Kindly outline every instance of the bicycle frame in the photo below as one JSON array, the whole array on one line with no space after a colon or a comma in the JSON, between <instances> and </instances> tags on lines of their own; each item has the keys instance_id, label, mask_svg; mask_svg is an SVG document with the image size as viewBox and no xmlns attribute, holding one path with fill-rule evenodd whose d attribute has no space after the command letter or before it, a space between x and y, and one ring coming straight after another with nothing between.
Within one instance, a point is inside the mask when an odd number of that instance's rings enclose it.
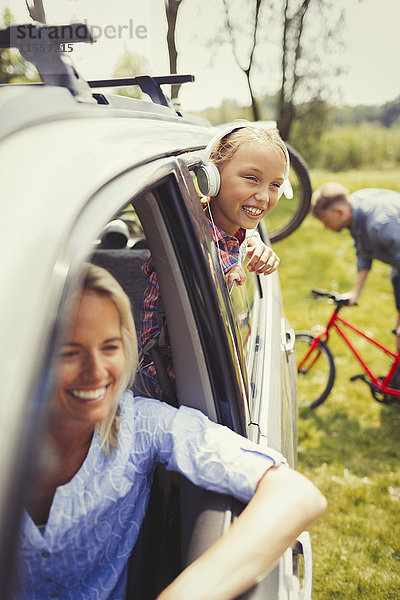
<instances>
[{"instance_id":1,"label":"bicycle frame","mask_svg":"<svg viewBox=\"0 0 400 600\"><path fill-rule=\"evenodd\" d=\"M350 349L369 377L376 388L383 392L400 398L400 391L388 386L397 368L400 364L400 353L395 353L390 350L338 315L341 307L337 307L332 314L325 329L315 335L315 338L311 346L309 354L321 340L328 344L330 328L334 328ZM373 373L366 362L355 348L342 329L341 330L340 324L350 329L378 348L394 360L387 375L382 379L377 378Z\"/></svg>"}]
</instances>

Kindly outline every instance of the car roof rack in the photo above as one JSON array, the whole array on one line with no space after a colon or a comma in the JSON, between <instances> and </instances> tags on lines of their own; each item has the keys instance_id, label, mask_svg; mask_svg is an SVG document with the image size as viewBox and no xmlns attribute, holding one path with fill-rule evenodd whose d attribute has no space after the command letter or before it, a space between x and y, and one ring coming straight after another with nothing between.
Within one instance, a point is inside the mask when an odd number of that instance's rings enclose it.
<instances>
[{"instance_id":1,"label":"car roof rack","mask_svg":"<svg viewBox=\"0 0 400 600\"><path fill-rule=\"evenodd\" d=\"M149 95L153 103L168 107L174 110L172 103L160 86L164 84L181 84L194 81L194 76L186 74L175 74L163 76L156 76L142 75L134 77L86 81L79 73L69 56L64 53L60 47L63 44L82 42L87 43L94 43L89 27L84 23L77 23L66 25L48 25L35 22L27 24L10 25L4 29L0 29L0 48L16 47L24 58L35 65L44 85L49 85L66 87L78 101L84 102L104 104L108 101L100 94L92 94L91 88L98 88L136 85L145 93ZM48 48L43 51L44 45Z\"/></svg>"},{"instance_id":2,"label":"car roof rack","mask_svg":"<svg viewBox=\"0 0 400 600\"><path fill-rule=\"evenodd\" d=\"M117 87L120 86L131 86L135 85L140 87L143 92L149 95L153 102L165 106L172 107L170 99L164 93L160 86L164 84L181 84L195 81L195 76L188 74L170 74L172 75L160 76L141 75L130 78L117 78L101 80L89 80L88 85L92 88Z\"/></svg>"},{"instance_id":3,"label":"car roof rack","mask_svg":"<svg viewBox=\"0 0 400 600\"><path fill-rule=\"evenodd\" d=\"M86 81L78 72L71 60L60 48L61 44L82 42L87 43L94 43L89 29L85 23L76 23L68 25L56 25L52 26L35 22L26 24L10 25L6 28L0 30L0 48L16 47L24 58L35 65L44 84L66 87L79 101L92 103L96 102Z\"/></svg>"}]
</instances>

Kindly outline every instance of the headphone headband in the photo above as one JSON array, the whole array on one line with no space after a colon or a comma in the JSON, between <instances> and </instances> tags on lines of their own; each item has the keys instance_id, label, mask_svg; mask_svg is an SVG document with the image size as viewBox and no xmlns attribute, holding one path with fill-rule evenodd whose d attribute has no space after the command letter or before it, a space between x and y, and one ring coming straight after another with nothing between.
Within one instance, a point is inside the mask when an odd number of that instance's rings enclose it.
<instances>
[{"instance_id":1,"label":"headphone headband","mask_svg":"<svg viewBox=\"0 0 400 600\"><path fill-rule=\"evenodd\" d=\"M203 156L202 161L203 165L207 164L210 160L210 156L216 144L227 135L235 130L243 128L252 125L248 122L244 122L239 124L232 124L216 134L210 141L206 147L203 152Z\"/></svg>"}]
</instances>

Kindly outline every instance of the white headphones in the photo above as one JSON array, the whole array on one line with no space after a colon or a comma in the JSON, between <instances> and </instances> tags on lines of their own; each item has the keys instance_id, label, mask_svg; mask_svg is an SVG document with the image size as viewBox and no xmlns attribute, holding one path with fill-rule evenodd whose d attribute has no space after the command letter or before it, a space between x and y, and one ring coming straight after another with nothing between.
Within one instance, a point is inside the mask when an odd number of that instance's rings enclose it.
<instances>
[{"instance_id":1,"label":"white headphones","mask_svg":"<svg viewBox=\"0 0 400 600\"><path fill-rule=\"evenodd\" d=\"M253 127L257 127L256 123L245 122L240 124L233 124L229 127L224 129L213 137L203 152L202 164L197 170L196 174L199 188L202 194L206 196L215 197L218 193L220 189L220 174L218 169L214 163L210 160L210 156L216 144L223 138L230 133L238 129L249 126ZM280 186L278 196L280 198L284 192L288 199L293 198L293 191L289 180L290 162L289 155L285 144L283 144L286 157L286 165L283 184Z\"/></svg>"}]
</instances>

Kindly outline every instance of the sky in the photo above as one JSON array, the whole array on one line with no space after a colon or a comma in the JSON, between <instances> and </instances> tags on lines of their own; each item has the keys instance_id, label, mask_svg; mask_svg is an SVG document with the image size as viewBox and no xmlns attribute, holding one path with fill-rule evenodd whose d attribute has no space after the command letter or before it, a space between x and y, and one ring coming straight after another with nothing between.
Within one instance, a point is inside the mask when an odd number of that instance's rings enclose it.
<instances>
[{"instance_id":1,"label":"sky","mask_svg":"<svg viewBox=\"0 0 400 600\"><path fill-rule=\"evenodd\" d=\"M117 62L127 50L140 53L147 58L150 73L156 75L169 73L166 41L166 22L164 12L164 0L114 0L108 3L97 0L44 0L48 24L86 20L97 39L96 45L76 44L70 56L85 78L110 77ZM400 69L398 65L400 54L400 36L398 31L400 20L400 0L347 0L345 25L342 32L343 48L340 52L340 60L344 72L339 76L331 77L332 89L331 100L338 104L381 104L400 95ZM234 99L241 104L250 103L245 77L236 65L229 45L218 44L223 17L222 0L183 0L179 14L177 44L179 52L178 72L195 74L196 83L185 84L181 91L181 99L184 110L196 110L219 105L224 98ZM276 90L279 70L273 66L279 59L279 47L275 45L275 57L273 51L268 54L268 58L253 76L258 93L272 93ZM1 0L2 4L8 6L18 22L28 22L25 0ZM238 20L246 20L247 2L231 0L234 4Z\"/></svg>"}]
</instances>

